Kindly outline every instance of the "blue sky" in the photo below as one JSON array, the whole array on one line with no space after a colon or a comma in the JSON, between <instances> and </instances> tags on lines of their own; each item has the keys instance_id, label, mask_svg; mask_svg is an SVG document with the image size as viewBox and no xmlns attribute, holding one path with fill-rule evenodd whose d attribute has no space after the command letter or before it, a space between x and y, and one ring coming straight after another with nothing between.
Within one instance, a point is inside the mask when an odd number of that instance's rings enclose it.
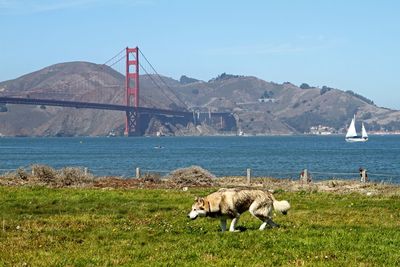
<instances>
[{"instance_id":1,"label":"blue sky","mask_svg":"<svg viewBox=\"0 0 400 267\"><path fill-rule=\"evenodd\" d=\"M400 52L400 1L322 0L231 1L117 0L80 0L60 1L40 0L36 1L0 0L0 81L12 79L55 63L74 61L88 61L102 64L126 46L139 46L143 52L159 73L176 79L185 75L206 81L224 72L233 74L250 75L269 81L280 83L288 81L298 85L304 82L316 86L328 86L345 90L352 90L371 99L380 106L400 109L400 82L399 76Z\"/></svg>"}]
</instances>

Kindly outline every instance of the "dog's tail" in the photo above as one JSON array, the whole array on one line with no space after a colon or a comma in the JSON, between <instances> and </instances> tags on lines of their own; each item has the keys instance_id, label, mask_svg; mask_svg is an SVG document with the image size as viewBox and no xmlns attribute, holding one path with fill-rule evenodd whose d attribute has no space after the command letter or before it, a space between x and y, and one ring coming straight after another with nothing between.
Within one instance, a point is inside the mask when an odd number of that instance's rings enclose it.
<instances>
[{"instance_id":1,"label":"dog's tail","mask_svg":"<svg viewBox=\"0 0 400 267\"><path fill-rule=\"evenodd\" d=\"M273 203L274 210L279 211L283 214L286 215L288 210L291 208L289 207L291 207L289 202L285 200L280 201L276 200L272 195Z\"/></svg>"}]
</instances>

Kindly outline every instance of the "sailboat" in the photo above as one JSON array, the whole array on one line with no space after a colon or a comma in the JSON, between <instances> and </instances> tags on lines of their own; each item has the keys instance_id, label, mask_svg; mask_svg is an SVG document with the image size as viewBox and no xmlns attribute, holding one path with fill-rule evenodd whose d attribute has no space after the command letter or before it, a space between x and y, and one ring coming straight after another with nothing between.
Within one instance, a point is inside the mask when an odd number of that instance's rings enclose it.
<instances>
[{"instance_id":1,"label":"sailboat","mask_svg":"<svg viewBox=\"0 0 400 267\"><path fill-rule=\"evenodd\" d=\"M365 142L368 140L368 136L364 125L362 122L362 129L361 136L358 136L355 126L355 114L354 116L347 131L346 136L345 138L346 142Z\"/></svg>"}]
</instances>

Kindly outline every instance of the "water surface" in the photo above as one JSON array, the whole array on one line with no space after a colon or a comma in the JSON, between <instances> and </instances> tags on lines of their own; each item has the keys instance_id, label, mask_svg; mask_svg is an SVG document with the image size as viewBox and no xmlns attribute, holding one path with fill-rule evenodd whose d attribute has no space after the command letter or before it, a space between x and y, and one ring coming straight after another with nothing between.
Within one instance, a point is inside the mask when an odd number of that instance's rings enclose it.
<instances>
[{"instance_id":1,"label":"water surface","mask_svg":"<svg viewBox=\"0 0 400 267\"><path fill-rule=\"evenodd\" d=\"M127 177L134 176L135 168L139 167L144 171L154 171L163 174L175 169L195 165L202 166L218 176L227 175L245 175L247 168L251 168L254 176L292 177L296 179L302 169L308 169L316 179L324 179L332 177L343 178L356 178L359 166L367 169L371 180L400 182L400 172L398 168L400 160L400 136L371 136L369 141L365 143L346 143L343 136L269 136L267 137L177 137L91 138L87 137L61 138L0 138L0 172L14 170L20 167L28 167L32 164L45 164L57 168L72 166L86 167L96 175L117 175Z\"/></svg>"}]
</instances>

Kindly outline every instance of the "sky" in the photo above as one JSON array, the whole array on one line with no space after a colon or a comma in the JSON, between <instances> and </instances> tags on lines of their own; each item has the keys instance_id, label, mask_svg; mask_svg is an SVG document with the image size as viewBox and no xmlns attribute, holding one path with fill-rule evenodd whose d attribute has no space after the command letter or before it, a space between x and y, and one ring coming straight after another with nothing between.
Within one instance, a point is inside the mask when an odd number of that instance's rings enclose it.
<instances>
[{"instance_id":1,"label":"sky","mask_svg":"<svg viewBox=\"0 0 400 267\"><path fill-rule=\"evenodd\" d=\"M278 83L289 82L298 85L306 83L312 86L327 86L344 90L351 90L372 100L379 106L400 110L400 79L396 75L400 75L400 1L380 0L277 0L251 1L219 0L186 1L170 0L74 0L65 1L37 0L0 0L0 81L10 80L53 64L74 61L86 61L102 64L126 47L138 46L160 74L177 79L184 75L206 81L222 73L256 76L261 79Z\"/></svg>"}]
</instances>

